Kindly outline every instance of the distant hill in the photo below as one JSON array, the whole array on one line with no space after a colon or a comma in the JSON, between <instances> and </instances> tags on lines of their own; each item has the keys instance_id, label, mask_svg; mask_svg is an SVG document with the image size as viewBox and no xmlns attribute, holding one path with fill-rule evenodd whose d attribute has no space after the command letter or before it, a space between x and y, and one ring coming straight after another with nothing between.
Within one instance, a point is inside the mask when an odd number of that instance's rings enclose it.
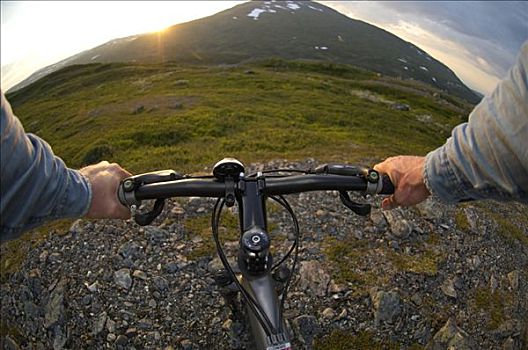
<instances>
[{"instance_id":1,"label":"distant hill","mask_svg":"<svg viewBox=\"0 0 528 350\"><path fill-rule=\"evenodd\" d=\"M113 40L105 44L83 52L38 71L27 79L10 90L15 91L58 69L75 64L123 62L146 63L178 62L183 63L197 63L201 65L234 64L250 60L271 57L298 59L319 60L350 64L390 76L419 80L474 103L479 101L480 97L462 83L448 67L431 57L426 52L390 33L367 23L352 19L322 4L306 1L285 1L269 2L251 1L211 16L170 27L162 33L151 33Z\"/></svg>"}]
</instances>

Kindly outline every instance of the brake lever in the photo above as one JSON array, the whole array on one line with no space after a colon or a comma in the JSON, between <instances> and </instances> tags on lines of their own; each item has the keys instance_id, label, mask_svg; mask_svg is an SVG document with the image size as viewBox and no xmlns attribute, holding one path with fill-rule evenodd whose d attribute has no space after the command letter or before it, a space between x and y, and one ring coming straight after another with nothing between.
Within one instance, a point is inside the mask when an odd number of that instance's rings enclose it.
<instances>
[{"instance_id":1,"label":"brake lever","mask_svg":"<svg viewBox=\"0 0 528 350\"><path fill-rule=\"evenodd\" d=\"M153 209L146 213L139 213L135 212L133 215L135 221L138 225L143 226L149 225L162 211L164 207L165 201L164 199L157 199L154 204L154 205Z\"/></svg>"},{"instance_id":2,"label":"brake lever","mask_svg":"<svg viewBox=\"0 0 528 350\"><path fill-rule=\"evenodd\" d=\"M162 212L165 201L164 199L157 199L154 204L154 207L148 213L140 213L136 211L141 204L141 200L137 200L135 197L135 190L139 187L143 185L162 182L172 181L185 178L181 174L177 173L173 170L163 170L161 171L146 173L132 176L123 180L122 184L119 188L118 195L120 202L130 207L132 215L136 223L142 226L148 225Z\"/></svg>"},{"instance_id":3,"label":"brake lever","mask_svg":"<svg viewBox=\"0 0 528 350\"><path fill-rule=\"evenodd\" d=\"M369 204L364 204L355 202L351 200L347 192L345 191L339 191L340 197L341 200L343 204L351 210L358 215L362 216L366 216L370 214L371 210L371 205Z\"/></svg>"}]
</instances>

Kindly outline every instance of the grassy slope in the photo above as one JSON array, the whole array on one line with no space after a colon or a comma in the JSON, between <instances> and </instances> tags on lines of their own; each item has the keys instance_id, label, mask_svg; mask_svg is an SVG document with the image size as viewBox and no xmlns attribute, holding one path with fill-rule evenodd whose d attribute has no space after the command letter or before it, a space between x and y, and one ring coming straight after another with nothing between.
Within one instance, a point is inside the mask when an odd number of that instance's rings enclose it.
<instances>
[{"instance_id":1,"label":"grassy slope","mask_svg":"<svg viewBox=\"0 0 528 350\"><path fill-rule=\"evenodd\" d=\"M68 165L75 167L104 158L118 162L135 173L167 167L188 171L198 170L226 156L235 156L246 162L278 158L301 158L311 156L322 160L337 159L344 161L370 161L393 154L406 153L424 154L445 141L452 126L462 121L471 107L447 95L445 99L431 98L434 90L422 84L385 78L352 67L310 62L290 62L279 60L269 60L242 67L209 67L166 65L93 65L68 67L8 96L16 115L21 119L27 131L35 133L47 140ZM412 109L407 112L391 110L389 104L380 99L409 104ZM432 115L432 120L425 123L416 120L422 114Z\"/></svg>"}]
</instances>

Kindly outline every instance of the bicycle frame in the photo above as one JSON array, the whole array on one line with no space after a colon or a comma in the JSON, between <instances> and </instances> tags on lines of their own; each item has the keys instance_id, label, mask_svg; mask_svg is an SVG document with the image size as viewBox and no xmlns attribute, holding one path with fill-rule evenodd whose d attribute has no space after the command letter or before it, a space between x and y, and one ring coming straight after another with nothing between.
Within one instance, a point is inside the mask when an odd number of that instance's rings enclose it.
<instances>
[{"instance_id":1,"label":"bicycle frame","mask_svg":"<svg viewBox=\"0 0 528 350\"><path fill-rule=\"evenodd\" d=\"M242 273L241 284L261 306L263 310L275 329L282 330L273 341L275 344L271 344L266 332L261 325L252 309L246 306L254 341L257 349L270 350L284 350L291 349L289 336L285 330L285 325L284 320L280 318L279 303L274 281L271 275L271 258L266 269L266 270L256 275L249 275L246 263L240 254L238 262ZM265 204L266 198L263 192L259 188L260 180L241 180L245 182L245 191L238 196L237 200L239 205L241 234L242 235L246 232L259 232L267 236L268 239L266 212Z\"/></svg>"}]
</instances>

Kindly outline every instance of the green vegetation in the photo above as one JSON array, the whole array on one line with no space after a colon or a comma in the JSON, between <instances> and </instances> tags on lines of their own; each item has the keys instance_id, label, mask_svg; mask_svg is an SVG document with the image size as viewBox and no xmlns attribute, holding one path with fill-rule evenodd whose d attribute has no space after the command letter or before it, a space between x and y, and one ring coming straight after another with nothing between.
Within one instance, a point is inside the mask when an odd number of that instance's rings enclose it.
<instances>
[{"instance_id":1,"label":"green vegetation","mask_svg":"<svg viewBox=\"0 0 528 350\"><path fill-rule=\"evenodd\" d=\"M440 254L437 254L430 250L426 250L426 251L419 253L408 254L389 251L388 258L399 271L403 271L410 272L432 276L436 275L438 271L438 264L442 259Z\"/></svg>"},{"instance_id":2,"label":"green vegetation","mask_svg":"<svg viewBox=\"0 0 528 350\"><path fill-rule=\"evenodd\" d=\"M476 290L475 294L474 305L478 310L485 311L485 314L489 316L489 318L487 326L489 330L497 329L506 319L505 309L512 303L512 297L508 292L497 290L493 291L489 288L485 287L481 287Z\"/></svg>"},{"instance_id":3,"label":"green vegetation","mask_svg":"<svg viewBox=\"0 0 528 350\"><path fill-rule=\"evenodd\" d=\"M459 230L464 231L466 232L470 230L470 226L465 212L464 210L464 206L463 205L458 207L455 211L454 216L456 226Z\"/></svg>"},{"instance_id":4,"label":"green vegetation","mask_svg":"<svg viewBox=\"0 0 528 350\"><path fill-rule=\"evenodd\" d=\"M374 339L374 335L371 333L366 331L362 331L356 334L351 331L335 330L329 334L316 339L314 345L314 349L319 350L337 350L341 349L358 350L368 349L371 350L398 350L401 348L397 343L390 341L378 341ZM414 346L410 349L420 349Z\"/></svg>"},{"instance_id":5,"label":"green vegetation","mask_svg":"<svg viewBox=\"0 0 528 350\"><path fill-rule=\"evenodd\" d=\"M490 213L493 219L498 226L498 233L502 236L508 241L517 240L523 244L528 246L528 234L526 233L518 226L511 221L512 218L505 217L500 214L496 213ZM527 225L528 223L525 223L524 227L528 227ZM519 219L519 217L516 218Z\"/></svg>"},{"instance_id":6,"label":"green vegetation","mask_svg":"<svg viewBox=\"0 0 528 350\"><path fill-rule=\"evenodd\" d=\"M495 229L498 234L508 243L518 242L524 245L528 246L528 217L526 214L526 206L519 203L511 203L505 204L490 200L491 201L483 201L472 204L479 209L483 219L490 220L496 224Z\"/></svg>"},{"instance_id":7,"label":"green vegetation","mask_svg":"<svg viewBox=\"0 0 528 350\"><path fill-rule=\"evenodd\" d=\"M340 241L334 238L325 238L323 251L329 262L332 270L332 277L337 283L344 284L348 284L354 288L356 294L362 294L367 292L370 286L374 284L377 279L374 273L367 270L362 270L361 273L356 270L368 250L366 249L368 242L354 239L350 239L345 241Z\"/></svg>"},{"instance_id":8,"label":"green vegetation","mask_svg":"<svg viewBox=\"0 0 528 350\"><path fill-rule=\"evenodd\" d=\"M383 243L377 243L354 239L349 237L343 241L332 238L325 238L323 245L323 251L329 263L333 279L340 284L345 284L352 288L355 295L362 295L367 294L371 287L385 285L392 277L394 273L407 272L432 276L437 274L439 265L445 257L442 252L435 250L434 246L438 244L439 237L433 233L426 243L417 244L410 254L396 251L388 247Z\"/></svg>"},{"instance_id":9,"label":"green vegetation","mask_svg":"<svg viewBox=\"0 0 528 350\"><path fill-rule=\"evenodd\" d=\"M303 61L288 61L275 59L234 67L204 67L172 64L158 65L96 64L67 67L7 96L28 131L45 138L70 167L78 167L103 159L118 162L135 173L170 167L186 172L200 170L226 156L234 156L245 162L262 161L279 158L299 159L313 157L326 161L334 159L352 162L371 161L393 154L405 153L422 154L443 143L451 127L460 122L460 106L430 97L436 90L421 83L386 79L352 66ZM377 103L351 93L365 90L396 103L405 103L411 106L411 111L395 111L386 103ZM417 117L423 114L431 115L436 124L418 122ZM471 106L467 104L463 106L468 113Z\"/></svg>"}]
</instances>

